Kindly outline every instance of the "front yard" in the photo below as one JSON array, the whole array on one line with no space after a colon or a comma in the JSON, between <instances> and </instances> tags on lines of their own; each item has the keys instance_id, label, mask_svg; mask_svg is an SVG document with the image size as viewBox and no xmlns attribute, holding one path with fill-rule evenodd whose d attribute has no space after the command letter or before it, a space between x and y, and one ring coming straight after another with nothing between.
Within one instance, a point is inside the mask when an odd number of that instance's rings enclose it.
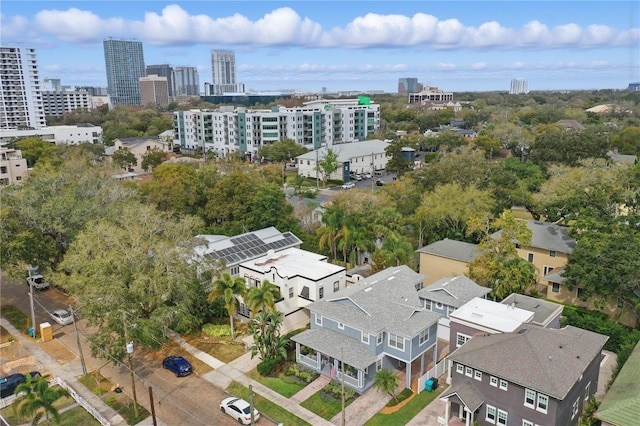
<instances>
[{"instance_id":1,"label":"front yard","mask_svg":"<svg viewBox=\"0 0 640 426\"><path fill-rule=\"evenodd\" d=\"M302 369L293 362L288 362L283 367L281 371L277 372L270 376L263 376L255 369L249 372L248 376L282 395L288 398L294 395L318 377L317 373Z\"/></svg>"},{"instance_id":2,"label":"front yard","mask_svg":"<svg viewBox=\"0 0 640 426\"><path fill-rule=\"evenodd\" d=\"M334 380L328 384L322 389L314 394L309 398L300 404L303 408L304 407L327 420L330 420L342 410L342 397L341 392L342 386L338 381ZM345 407L349 406L359 395L349 388L345 388Z\"/></svg>"}]
</instances>

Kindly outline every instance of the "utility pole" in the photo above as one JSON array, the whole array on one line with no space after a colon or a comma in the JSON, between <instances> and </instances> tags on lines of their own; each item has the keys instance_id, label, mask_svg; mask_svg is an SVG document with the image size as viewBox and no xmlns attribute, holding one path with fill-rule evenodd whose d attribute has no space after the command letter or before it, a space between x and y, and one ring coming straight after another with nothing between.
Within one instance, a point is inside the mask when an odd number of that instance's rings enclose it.
<instances>
[{"instance_id":1,"label":"utility pole","mask_svg":"<svg viewBox=\"0 0 640 426\"><path fill-rule=\"evenodd\" d=\"M31 269L30 267L28 271L29 277L28 283L29 287L30 305L31 321L32 319L33 338L36 338L37 334L37 330L36 326L35 315L34 307L33 294L34 289L31 278Z\"/></svg>"},{"instance_id":2,"label":"utility pole","mask_svg":"<svg viewBox=\"0 0 640 426\"><path fill-rule=\"evenodd\" d=\"M342 426L345 426L346 422L345 403L345 381L344 377L345 373L344 362L344 348L342 348L341 351L341 392L342 414Z\"/></svg>"},{"instance_id":3,"label":"utility pole","mask_svg":"<svg viewBox=\"0 0 640 426\"><path fill-rule=\"evenodd\" d=\"M156 417L155 408L154 404L152 387L150 385L148 388L149 392L149 396L150 400L151 411L153 426L157 426L157 421Z\"/></svg>"},{"instance_id":4,"label":"utility pole","mask_svg":"<svg viewBox=\"0 0 640 426\"><path fill-rule=\"evenodd\" d=\"M138 417L138 406L136 390L135 383L135 376L133 366L132 356L133 352L133 342L128 342L128 328L126 322L126 314L123 310L122 314L124 333L125 340L131 379L132 391L134 402L134 413L135 417Z\"/></svg>"},{"instance_id":5,"label":"utility pole","mask_svg":"<svg viewBox=\"0 0 640 426\"><path fill-rule=\"evenodd\" d=\"M84 357L83 355L83 351L81 345L78 328L77 327L77 323L75 313L72 306L70 306L69 309L71 313L73 320L74 327L79 354L80 359L83 373L83 377L87 375L87 370Z\"/></svg>"}]
</instances>

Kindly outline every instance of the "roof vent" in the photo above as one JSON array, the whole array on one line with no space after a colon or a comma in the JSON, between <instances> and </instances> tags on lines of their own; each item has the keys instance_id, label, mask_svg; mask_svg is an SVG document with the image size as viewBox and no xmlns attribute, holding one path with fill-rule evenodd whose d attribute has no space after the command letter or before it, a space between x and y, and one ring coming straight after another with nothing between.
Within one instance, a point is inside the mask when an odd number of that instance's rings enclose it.
<instances>
[{"instance_id":1,"label":"roof vent","mask_svg":"<svg viewBox=\"0 0 640 426\"><path fill-rule=\"evenodd\" d=\"M563 347L562 343L560 346L559 344L559 348L562 349Z\"/></svg>"}]
</instances>

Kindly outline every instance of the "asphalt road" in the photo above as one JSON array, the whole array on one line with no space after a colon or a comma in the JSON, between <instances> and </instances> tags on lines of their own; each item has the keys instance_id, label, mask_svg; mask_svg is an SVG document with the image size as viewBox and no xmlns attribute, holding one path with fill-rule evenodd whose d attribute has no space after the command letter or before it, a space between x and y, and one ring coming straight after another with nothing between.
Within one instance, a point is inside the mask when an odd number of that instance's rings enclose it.
<instances>
[{"instance_id":1,"label":"asphalt road","mask_svg":"<svg viewBox=\"0 0 640 426\"><path fill-rule=\"evenodd\" d=\"M134 370L136 374L136 385L138 402L149 410L150 404L148 387L152 386L157 418L166 425L233 425L237 424L231 417L220 412L219 402L230 395L197 375L179 378L161 367L160 363L151 363L136 357L134 352ZM61 326L49 318L48 311L67 308L70 301L68 297L52 288L48 290L34 292L34 308L37 324L47 321L52 324L54 337L78 356L79 352L73 325ZM115 366L111 363L102 359L92 357L89 345L86 338L92 331L86 327L86 322L81 319L77 322L81 340L81 345L88 371L97 369L113 383L119 384L127 394L131 395L131 383L129 370L123 366ZM14 305L30 317L30 311L28 288L26 282L9 283L6 274L2 272L0 292L3 305ZM263 417L258 424L273 424Z\"/></svg>"}]
</instances>

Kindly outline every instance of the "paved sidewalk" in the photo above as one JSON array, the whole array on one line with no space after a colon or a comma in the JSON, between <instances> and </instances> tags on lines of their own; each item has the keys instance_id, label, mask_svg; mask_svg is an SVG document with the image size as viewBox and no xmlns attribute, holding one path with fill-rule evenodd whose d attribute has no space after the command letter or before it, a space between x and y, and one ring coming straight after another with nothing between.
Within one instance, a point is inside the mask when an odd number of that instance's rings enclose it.
<instances>
[{"instance_id":1,"label":"paved sidewalk","mask_svg":"<svg viewBox=\"0 0 640 426\"><path fill-rule=\"evenodd\" d=\"M50 357L47 353L36 344L34 340L23 335L10 323L5 318L0 318L0 323L27 351L33 355L44 368L63 380L70 386L83 398L87 401L105 418L114 426L127 425L127 422L115 410L110 407L99 397L89 390L76 379L82 370L79 359L71 362L61 365ZM143 425L146 423L139 423Z\"/></svg>"}]
</instances>

